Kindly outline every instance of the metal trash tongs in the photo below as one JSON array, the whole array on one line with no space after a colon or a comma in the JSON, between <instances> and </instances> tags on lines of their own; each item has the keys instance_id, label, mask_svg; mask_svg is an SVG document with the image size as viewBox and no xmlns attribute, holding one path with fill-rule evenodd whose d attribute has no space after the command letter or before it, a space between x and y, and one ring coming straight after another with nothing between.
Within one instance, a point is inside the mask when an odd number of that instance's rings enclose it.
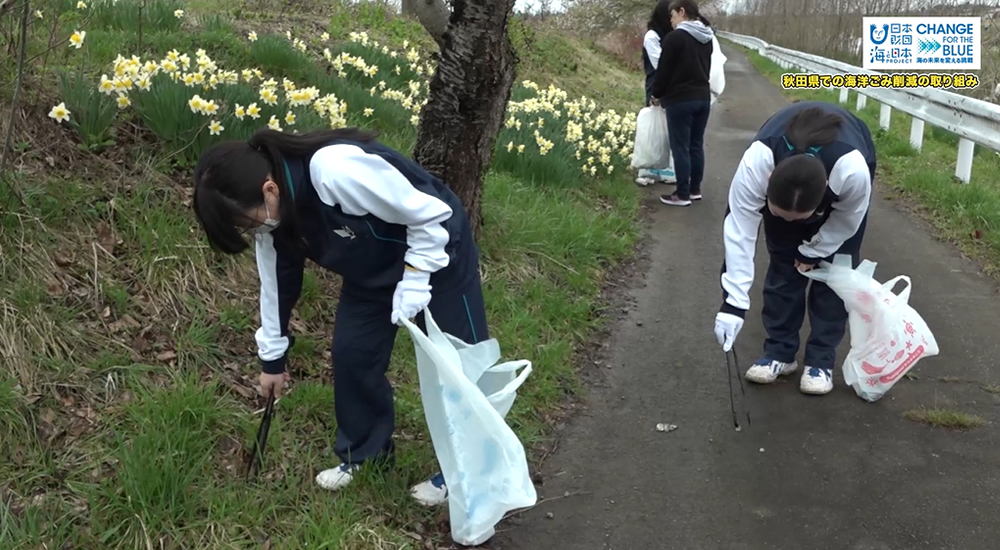
<instances>
[{"instance_id":1,"label":"metal trash tongs","mask_svg":"<svg viewBox=\"0 0 1000 550\"><path fill-rule=\"evenodd\" d=\"M741 428L736 410L732 382L733 374L738 379L741 392L743 408L746 415L747 426L751 425L751 421L749 411L746 400L745 390L740 370L738 359L735 348L730 351L725 353L727 366L727 376L729 384L730 401L733 421L733 425L736 431L741 431ZM730 352L732 355L732 361L730 361Z\"/></svg>"},{"instance_id":2,"label":"metal trash tongs","mask_svg":"<svg viewBox=\"0 0 1000 550\"><path fill-rule=\"evenodd\" d=\"M247 480L257 476L265 448L275 402L275 398L273 389L269 396L260 425L257 431L256 437L247 472Z\"/></svg>"}]
</instances>

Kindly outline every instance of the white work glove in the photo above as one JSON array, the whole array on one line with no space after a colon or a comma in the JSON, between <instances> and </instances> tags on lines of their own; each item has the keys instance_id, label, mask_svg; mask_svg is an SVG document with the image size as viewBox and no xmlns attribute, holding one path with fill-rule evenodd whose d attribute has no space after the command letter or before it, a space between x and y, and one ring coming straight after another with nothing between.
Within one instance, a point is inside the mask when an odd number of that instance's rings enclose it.
<instances>
[{"instance_id":1,"label":"white work glove","mask_svg":"<svg viewBox=\"0 0 1000 550\"><path fill-rule=\"evenodd\" d=\"M718 342L723 348L723 352L729 352L732 348L737 336L743 325L744 319L732 314L720 312L716 314L715 329L715 334Z\"/></svg>"},{"instance_id":2,"label":"white work glove","mask_svg":"<svg viewBox=\"0 0 1000 550\"><path fill-rule=\"evenodd\" d=\"M402 319L412 319L430 303L432 297L431 292L432 288L429 283L430 273L413 270L407 267L402 278L396 287L393 298L393 304L391 316L391 322L400 326Z\"/></svg>"}]
</instances>

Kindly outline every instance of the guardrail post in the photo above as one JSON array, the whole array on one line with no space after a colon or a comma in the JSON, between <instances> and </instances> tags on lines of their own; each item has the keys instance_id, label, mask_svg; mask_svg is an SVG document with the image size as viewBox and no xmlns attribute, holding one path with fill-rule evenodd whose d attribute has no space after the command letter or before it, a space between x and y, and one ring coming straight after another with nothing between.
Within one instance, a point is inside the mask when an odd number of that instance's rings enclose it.
<instances>
[{"instance_id":1,"label":"guardrail post","mask_svg":"<svg viewBox=\"0 0 1000 550\"><path fill-rule=\"evenodd\" d=\"M865 110L867 98L864 94L858 93L856 108L859 111Z\"/></svg>"},{"instance_id":2,"label":"guardrail post","mask_svg":"<svg viewBox=\"0 0 1000 550\"><path fill-rule=\"evenodd\" d=\"M841 104L845 104L848 102L849 98L849 89L847 88L841 88L840 93L839 101Z\"/></svg>"},{"instance_id":3,"label":"guardrail post","mask_svg":"<svg viewBox=\"0 0 1000 550\"><path fill-rule=\"evenodd\" d=\"M921 151L924 131L924 121L916 117L912 117L910 136L909 141L912 148L919 152Z\"/></svg>"},{"instance_id":4,"label":"guardrail post","mask_svg":"<svg viewBox=\"0 0 1000 550\"><path fill-rule=\"evenodd\" d=\"M885 104L881 104L880 109L880 113L879 122L881 129L888 130L890 126L891 115L892 109L889 105Z\"/></svg>"},{"instance_id":5,"label":"guardrail post","mask_svg":"<svg viewBox=\"0 0 1000 550\"><path fill-rule=\"evenodd\" d=\"M971 172L975 143L964 138L960 138L958 148L958 155L955 174L963 183L969 183L971 176Z\"/></svg>"}]
</instances>

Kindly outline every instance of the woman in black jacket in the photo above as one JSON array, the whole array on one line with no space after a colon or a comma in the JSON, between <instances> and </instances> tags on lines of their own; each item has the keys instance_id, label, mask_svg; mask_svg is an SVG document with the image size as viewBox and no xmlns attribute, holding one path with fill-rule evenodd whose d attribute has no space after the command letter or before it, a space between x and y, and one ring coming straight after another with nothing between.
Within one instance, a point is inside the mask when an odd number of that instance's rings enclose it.
<instances>
[{"instance_id":1,"label":"woman in black jacket","mask_svg":"<svg viewBox=\"0 0 1000 550\"><path fill-rule=\"evenodd\" d=\"M709 79L713 47L712 40L714 33L700 14L695 0L660 0L653 12L669 11L671 24L675 30L666 34L663 38L659 60L651 91L654 101L666 109L670 144L678 187L673 194L660 196L661 203L673 206L689 206L693 200L700 200L705 161L704 150L704 136L710 112L711 98Z\"/></svg>"}]
</instances>

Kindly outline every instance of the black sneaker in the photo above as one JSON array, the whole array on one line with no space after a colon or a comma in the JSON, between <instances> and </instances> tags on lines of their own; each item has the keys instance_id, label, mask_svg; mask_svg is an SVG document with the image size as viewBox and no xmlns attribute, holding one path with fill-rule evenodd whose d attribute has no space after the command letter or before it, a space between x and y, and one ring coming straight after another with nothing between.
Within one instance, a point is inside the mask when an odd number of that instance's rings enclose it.
<instances>
[{"instance_id":1,"label":"black sneaker","mask_svg":"<svg viewBox=\"0 0 1000 550\"><path fill-rule=\"evenodd\" d=\"M686 199L680 198L676 193L669 195L661 195L659 198L662 203L671 206L690 206L692 203L691 199Z\"/></svg>"}]
</instances>

